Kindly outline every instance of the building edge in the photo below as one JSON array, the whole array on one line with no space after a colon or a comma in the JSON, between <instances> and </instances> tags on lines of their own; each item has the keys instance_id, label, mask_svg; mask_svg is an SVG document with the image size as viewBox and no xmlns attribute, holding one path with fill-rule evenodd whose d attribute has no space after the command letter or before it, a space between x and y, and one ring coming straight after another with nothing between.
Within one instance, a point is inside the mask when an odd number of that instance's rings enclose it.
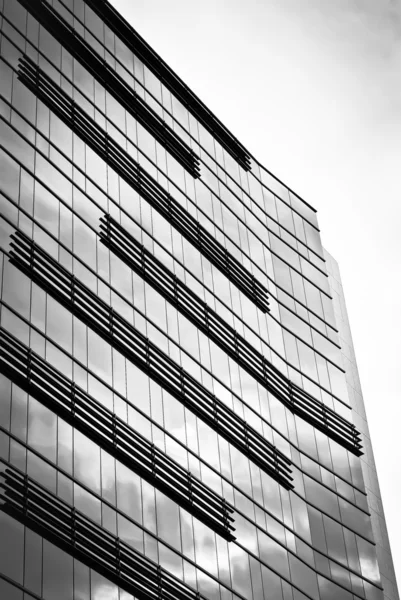
<instances>
[{"instance_id":1,"label":"building edge","mask_svg":"<svg viewBox=\"0 0 401 600\"><path fill-rule=\"evenodd\" d=\"M369 430L353 342L339 266L335 259L324 247L324 252L328 277L339 335L349 399L352 410L353 421L362 435L363 445L365 452L361 458L362 470L370 512L380 574L386 600L400 600L389 540L385 516Z\"/></svg>"}]
</instances>

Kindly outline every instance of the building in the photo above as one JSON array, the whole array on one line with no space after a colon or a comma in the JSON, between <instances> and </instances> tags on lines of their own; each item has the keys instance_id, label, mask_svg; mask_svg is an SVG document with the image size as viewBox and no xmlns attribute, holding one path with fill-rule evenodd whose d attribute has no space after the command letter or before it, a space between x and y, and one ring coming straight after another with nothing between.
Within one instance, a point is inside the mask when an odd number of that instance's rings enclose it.
<instances>
[{"instance_id":1,"label":"building","mask_svg":"<svg viewBox=\"0 0 401 600\"><path fill-rule=\"evenodd\" d=\"M339 277L334 261L322 249L315 210L263 168L117 12L104 0L0 0L0 374L1 390L0 415L0 598L15 600L160 600L378 600L398 597Z\"/></svg>"}]
</instances>

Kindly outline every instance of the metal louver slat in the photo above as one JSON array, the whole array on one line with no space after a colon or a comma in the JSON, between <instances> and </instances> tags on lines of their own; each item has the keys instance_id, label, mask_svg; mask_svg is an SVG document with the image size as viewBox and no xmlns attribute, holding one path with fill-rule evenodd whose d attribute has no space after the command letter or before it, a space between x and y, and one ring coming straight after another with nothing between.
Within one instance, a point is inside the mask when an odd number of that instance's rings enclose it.
<instances>
[{"instance_id":1,"label":"metal louver slat","mask_svg":"<svg viewBox=\"0 0 401 600\"><path fill-rule=\"evenodd\" d=\"M191 514L229 541L234 540L233 509L226 501L132 428L26 346L5 330L0 327L0 371L51 410L90 438L102 448L179 504Z\"/></svg>"},{"instance_id":2,"label":"metal louver slat","mask_svg":"<svg viewBox=\"0 0 401 600\"><path fill-rule=\"evenodd\" d=\"M106 214L100 220L100 235L102 242L128 266L148 282L195 325L209 337L270 392L274 395L292 412L308 422L357 456L362 455L360 435L355 426L293 383L248 342L243 338L200 298L182 282L162 263L110 216Z\"/></svg>"},{"instance_id":3,"label":"metal louver slat","mask_svg":"<svg viewBox=\"0 0 401 600\"><path fill-rule=\"evenodd\" d=\"M96 52L81 35L64 20L49 3L43 0L20 0L27 10L70 52L72 56L84 66L105 88L152 136L195 178L200 178L200 166L199 159L192 150L152 109Z\"/></svg>"},{"instance_id":4,"label":"metal louver slat","mask_svg":"<svg viewBox=\"0 0 401 600\"><path fill-rule=\"evenodd\" d=\"M125 356L129 360L138 366L200 418L263 470L287 489L292 489L291 464L289 459L220 400L142 334L85 286L25 235L18 231L12 238L10 257L10 261Z\"/></svg>"},{"instance_id":5,"label":"metal louver slat","mask_svg":"<svg viewBox=\"0 0 401 600\"><path fill-rule=\"evenodd\" d=\"M108 164L157 211L165 218L196 248L263 312L269 312L268 292L260 282L234 257L154 179L91 118L49 77L25 55L19 62L18 78L30 90Z\"/></svg>"},{"instance_id":6,"label":"metal louver slat","mask_svg":"<svg viewBox=\"0 0 401 600\"><path fill-rule=\"evenodd\" d=\"M0 459L0 510L17 520L98 572L117 585L140 600L200 600L204 597L164 569L92 521L79 511L69 505L17 469Z\"/></svg>"},{"instance_id":7,"label":"metal louver slat","mask_svg":"<svg viewBox=\"0 0 401 600\"><path fill-rule=\"evenodd\" d=\"M163 83L166 87L188 110L238 163L246 171L251 171L250 155L244 147L195 95L153 50L145 41L121 16L106 0L86 0L86 2L93 10L127 46Z\"/></svg>"}]
</instances>

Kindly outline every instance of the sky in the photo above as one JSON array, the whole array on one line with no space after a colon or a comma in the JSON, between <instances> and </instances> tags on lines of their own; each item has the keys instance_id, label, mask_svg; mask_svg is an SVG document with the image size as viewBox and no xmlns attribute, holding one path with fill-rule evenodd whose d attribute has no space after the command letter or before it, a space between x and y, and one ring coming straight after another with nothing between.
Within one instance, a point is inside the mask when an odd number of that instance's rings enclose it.
<instances>
[{"instance_id":1,"label":"sky","mask_svg":"<svg viewBox=\"0 0 401 600\"><path fill-rule=\"evenodd\" d=\"M258 160L317 210L324 245L339 263L364 397L398 582L401 587L401 474L399 437L401 425L401 168L401 0L191 0L111 0L113 4L145 39Z\"/></svg>"}]
</instances>

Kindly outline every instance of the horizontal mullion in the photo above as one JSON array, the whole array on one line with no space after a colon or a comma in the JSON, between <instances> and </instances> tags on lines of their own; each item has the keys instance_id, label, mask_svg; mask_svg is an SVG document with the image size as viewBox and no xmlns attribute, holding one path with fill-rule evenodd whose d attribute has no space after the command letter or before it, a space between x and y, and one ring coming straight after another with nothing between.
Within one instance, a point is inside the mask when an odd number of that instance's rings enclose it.
<instances>
[{"instance_id":1,"label":"horizontal mullion","mask_svg":"<svg viewBox=\"0 0 401 600\"><path fill-rule=\"evenodd\" d=\"M40 86L30 78L27 80L24 74L19 73L18 78L47 105L51 105L53 112L67 125L75 132L85 139L90 146L103 156L107 153L108 144L105 132L94 129L86 113L71 101L70 105L59 97L54 91Z\"/></svg>"},{"instance_id":2,"label":"horizontal mullion","mask_svg":"<svg viewBox=\"0 0 401 600\"><path fill-rule=\"evenodd\" d=\"M188 217L190 217L189 221L194 221L193 217L187 216L185 230L182 231L183 235L192 240L196 239L197 246L201 246L205 251L204 244L207 236L209 244L213 246L207 250L209 260L214 261L216 265L220 270L227 275L227 260L219 260L217 254L215 254L219 245L219 252L228 252L216 242L212 243L213 239L196 221L194 225L197 231L196 235L188 237ZM237 273L230 273L234 278L233 283L241 287L242 291L254 302L256 302L261 309L266 311L267 305L266 301L262 302L255 296L253 285L249 286L249 281L253 281L254 277L246 271L242 265L232 257L228 257L231 266L230 271L235 264ZM179 204L175 201L171 202L170 211L177 210ZM133 182L132 177L128 175L129 183L137 187L137 182ZM114 161L109 157L115 168ZM118 172L124 171L119 167ZM99 152L98 146L95 151ZM134 159L130 159L131 164ZM159 187L156 182L156 187ZM180 212L183 212L180 207ZM147 198L149 202L151 200ZM241 272L241 278L239 275ZM201 237L203 241L201 242Z\"/></svg>"},{"instance_id":3,"label":"horizontal mullion","mask_svg":"<svg viewBox=\"0 0 401 600\"><path fill-rule=\"evenodd\" d=\"M78 61L86 67L89 71L127 110L135 118L158 139L161 144L195 177L199 177L199 160L191 149L162 121L158 115L154 114L152 109L142 101L135 91L130 89L124 81L105 63L79 34L74 30L56 13L46 3L42 3L41 10L37 17L39 21L45 21L45 26L71 53Z\"/></svg>"},{"instance_id":4,"label":"horizontal mullion","mask_svg":"<svg viewBox=\"0 0 401 600\"><path fill-rule=\"evenodd\" d=\"M74 110L74 104L70 97L60 88L56 87L53 81L43 70L39 70L37 66L27 55L23 55L19 60L19 68L18 77L22 77L29 82L29 86L55 102L60 111L62 111L66 118L72 119L74 114L82 109Z\"/></svg>"},{"instance_id":5,"label":"horizontal mullion","mask_svg":"<svg viewBox=\"0 0 401 600\"><path fill-rule=\"evenodd\" d=\"M108 3L89 0L89 4L93 9L127 45L151 70L183 104L191 112L193 116L201 122L209 132L214 137L224 146L227 151L246 171L250 171L250 157L246 151L225 128L192 93L165 64L161 61L138 35Z\"/></svg>"},{"instance_id":6,"label":"horizontal mullion","mask_svg":"<svg viewBox=\"0 0 401 600\"><path fill-rule=\"evenodd\" d=\"M196 411L205 420L227 436L237 444L238 449L246 454L251 454L247 442L247 430L244 426L245 422L229 410L224 404L219 401L198 382L191 376L187 374L159 349L116 313L111 312L112 317L109 328L101 330L107 340L112 339L111 343L131 360L140 359L141 366L146 370L151 370L153 378L161 379L163 387L170 390L182 401L191 403L191 407L196 407ZM260 442L260 450L265 457L269 456L269 471L275 470L274 455L264 438L254 438ZM64 299L68 307L76 314L81 315L82 309L69 299ZM86 313L83 318L88 319L91 326L99 326L94 313ZM133 352L138 350L137 344L138 340L142 347L141 358ZM102 306L104 303L91 292L89 296L95 296L96 300L96 306ZM171 377L175 373L176 380L175 387L173 387ZM75 289L86 289L81 282ZM50 285L49 292L54 293ZM252 456L256 456L257 452L252 452ZM209 415L212 407L212 417ZM270 458L273 454L273 462Z\"/></svg>"},{"instance_id":7,"label":"horizontal mullion","mask_svg":"<svg viewBox=\"0 0 401 600\"><path fill-rule=\"evenodd\" d=\"M326 414L323 413L320 406L313 400L304 395L301 396L303 402L308 404L310 409L315 412L315 416L311 418L315 418L320 422L322 427L333 429L337 435L346 439L348 438L348 442L353 442L355 437L353 430L351 428L351 432L343 431L336 423L336 414L328 411ZM96 301L96 306L98 309L98 300L95 294L92 292L89 294L91 302L91 298L92 296L95 303ZM46 264L46 263L41 256L41 262ZM82 289L81 288L78 284L78 289ZM301 411L297 411L299 415ZM327 422L330 421L330 424Z\"/></svg>"},{"instance_id":8,"label":"horizontal mullion","mask_svg":"<svg viewBox=\"0 0 401 600\"><path fill-rule=\"evenodd\" d=\"M205 322L201 323L200 320L201 316L200 318L198 315L194 315L197 320L195 324L200 327L207 328L206 324ZM177 286L180 291L182 290L184 294L188 291L187 290L184 285L179 282L179 285ZM199 305L201 303L200 302L194 293L193 295L192 293L192 299L195 299ZM127 256L126 261L129 266L132 266L132 264ZM235 332L233 329L232 336L235 336ZM112 220L108 218L108 222L112 222ZM207 305L203 306L201 310L205 308L206 306ZM168 270L164 268L165 272L166 271ZM227 329L227 326L224 328Z\"/></svg>"},{"instance_id":9,"label":"horizontal mullion","mask_svg":"<svg viewBox=\"0 0 401 600\"><path fill-rule=\"evenodd\" d=\"M93 439L95 437L101 443L102 447L115 448L117 435L112 427L112 419L106 420L104 416L99 416L93 409L89 410L87 406L80 400L76 401L72 395L68 398L62 397L60 403L60 394L54 392L49 386L42 382L39 385L35 380L35 374L31 374L31 382L28 387L31 394L39 398L43 402L43 394L46 394L47 401L46 404L51 410L55 410L54 401L57 405L56 412L63 418Z\"/></svg>"},{"instance_id":10,"label":"horizontal mullion","mask_svg":"<svg viewBox=\"0 0 401 600\"><path fill-rule=\"evenodd\" d=\"M76 545L81 546L80 552L85 555L86 563L88 558L98 566L103 566L113 574L117 580L124 581L126 577L131 580L130 584L144 592L146 587L146 594L156 592L158 598L169 597L164 593L171 594L177 588L176 598L186 598L195 600L199 595L177 579L177 586L174 576L165 573L163 569L84 516L78 511L67 506L56 497L36 483L34 493L39 497L35 503L29 498L32 491L31 479L25 475L22 485L9 476L12 468L8 467L4 476L6 487L13 491L13 487L22 488L22 494L15 498L11 506L8 505L7 495L3 495L3 508L12 514L17 513L17 519L30 524L35 520L35 529L45 536L49 532L60 540L60 533L52 521L55 517L60 523L60 528L65 527L66 533L61 539L70 546L70 550L74 554ZM40 497L41 493L47 497L48 511L51 520L47 523L42 517L42 511ZM120 577L120 568L125 577ZM27 515L26 506L29 511Z\"/></svg>"},{"instance_id":11,"label":"horizontal mullion","mask_svg":"<svg viewBox=\"0 0 401 600\"><path fill-rule=\"evenodd\" d=\"M117 255L133 270L141 275L157 289L162 290L162 294L173 304L181 304L186 302L186 310L191 311L197 320L197 324L200 325L199 320L205 320L205 311L206 305L202 306L200 302L197 304L193 305L188 302L188 291L183 284L162 265L157 264L153 256L145 253L143 248L141 255L145 260L135 259L140 252L139 248L132 249L128 246L122 249L116 242L112 236L108 236L106 242L107 246ZM119 237L118 242L123 246L124 240ZM107 236L102 226L101 234ZM206 328L206 324L202 323L203 327ZM196 298L195 293L192 298Z\"/></svg>"},{"instance_id":12,"label":"horizontal mullion","mask_svg":"<svg viewBox=\"0 0 401 600\"><path fill-rule=\"evenodd\" d=\"M176 499L178 498L185 507L190 510L189 491L183 484L182 489L178 496L176 487L177 483L176 474L171 468L171 477L166 477L162 470L157 471L158 464L156 462L156 471L152 466L152 459L148 456L146 459L147 464L139 461L136 457L132 457L132 450L127 442L122 445L122 440L116 440L116 443L102 435L101 439L106 442L106 446L103 442L102 446L107 450L115 446L117 451L117 459L120 455L119 448L123 445L129 450L128 454L130 462L127 466L132 466L131 461L134 460L140 468L139 469L140 474L144 475L151 483L156 484L160 479L164 480L167 479L167 484L157 486L168 495L172 496ZM198 501L196 492L194 495L194 504L203 505L205 515L196 515L199 519L204 520L203 516L208 517L210 511L210 507L207 502ZM227 537L227 532L221 520L223 516L216 513L215 523L222 535ZM88 433L88 427L86 427L83 432ZM144 466L146 468L147 476L144 472ZM138 471L138 468L134 470Z\"/></svg>"},{"instance_id":13,"label":"horizontal mullion","mask_svg":"<svg viewBox=\"0 0 401 600\"><path fill-rule=\"evenodd\" d=\"M58 408L55 412L80 429L91 438L99 442L101 446L120 459L122 452L130 462L122 461L132 468L132 460L137 467L133 469L146 477L145 478L167 494L177 500L188 510L203 521L212 519L222 536L232 538L227 529L227 510L223 499L203 484L195 479L183 468L143 438L117 417L105 409L71 382L69 386L66 382L69 381L60 374L58 380L65 379L60 403L60 395L55 387L45 380L46 374L44 365L40 377L40 385L36 384L38 376L35 370L35 356L32 352L32 370L25 375L25 389L43 402L43 394L51 400L44 402L50 409L54 409L53 401L57 403ZM101 414L101 425L96 412L97 408L101 408L104 413L109 413L107 419ZM92 421L87 419L87 408L84 404L89 404L91 413L96 413ZM66 387L70 397L64 391ZM84 419L79 413L84 413Z\"/></svg>"}]
</instances>

